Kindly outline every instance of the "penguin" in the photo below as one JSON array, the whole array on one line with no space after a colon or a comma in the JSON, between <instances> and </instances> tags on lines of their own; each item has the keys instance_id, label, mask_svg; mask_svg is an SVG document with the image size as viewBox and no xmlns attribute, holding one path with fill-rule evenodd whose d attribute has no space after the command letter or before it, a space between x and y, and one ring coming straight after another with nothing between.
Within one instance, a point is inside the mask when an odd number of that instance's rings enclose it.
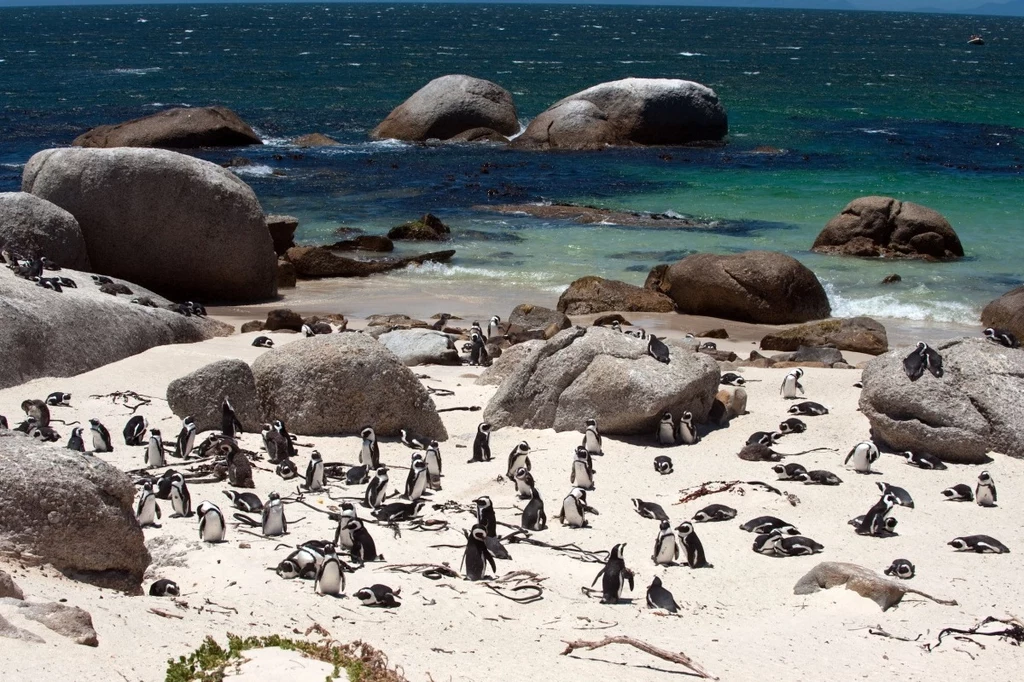
<instances>
[{"instance_id":1,"label":"penguin","mask_svg":"<svg viewBox=\"0 0 1024 682\"><path fill-rule=\"evenodd\" d=\"M182 427L177 437L174 455L179 458L188 458L193 449L197 430L197 426L193 416L188 416L183 419Z\"/></svg>"},{"instance_id":2,"label":"penguin","mask_svg":"<svg viewBox=\"0 0 1024 682\"><path fill-rule=\"evenodd\" d=\"M74 427L72 433L66 446L67 449L79 452L85 452L85 448L83 438L84 429L81 427ZM2 428L6 428L5 424Z\"/></svg>"},{"instance_id":3,"label":"penguin","mask_svg":"<svg viewBox=\"0 0 1024 682\"><path fill-rule=\"evenodd\" d=\"M387 486L389 479L388 471L386 467L381 467L376 470L375 476L368 485L364 493L364 506L374 508L381 506L386 498Z\"/></svg>"},{"instance_id":4,"label":"penguin","mask_svg":"<svg viewBox=\"0 0 1024 682\"><path fill-rule=\"evenodd\" d=\"M211 502L205 501L197 507L197 513L199 517L199 536L202 541L209 543L218 543L226 540L226 526L224 517L219 507Z\"/></svg>"},{"instance_id":5,"label":"penguin","mask_svg":"<svg viewBox=\"0 0 1024 682\"><path fill-rule=\"evenodd\" d=\"M880 453L876 445L870 441L863 441L854 446L848 454L844 462L845 465L850 465L852 460L852 467L857 473L866 474L870 474L872 464L880 458Z\"/></svg>"},{"instance_id":6,"label":"penguin","mask_svg":"<svg viewBox=\"0 0 1024 682\"><path fill-rule=\"evenodd\" d=\"M262 534L266 537L273 537L287 534L287 521L283 504L277 492L271 492L263 509L261 519Z\"/></svg>"},{"instance_id":7,"label":"penguin","mask_svg":"<svg viewBox=\"0 0 1024 682\"><path fill-rule=\"evenodd\" d=\"M922 469L935 470L946 470L947 467L941 460L934 456L923 452L917 453L910 451L905 451L898 454L906 459L908 464Z\"/></svg>"},{"instance_id":8,"label":"penguin","mask_svg":"<svg viewBox=\"0 0 1024 682\"><path fill-rule=\"evenodd\" d=\"M400 440L402 444L409 448L416 450L425 450L430 442L424 439L411 434L407 429L400 429Z\"/></svg>"},{"instance_id":9,"label":"penguin","mask_svg":"<svg viewBox=\"0 0 1024 682\"><path fill-rule=\"evenodd\" d=\"M801 533L791 524L781 519L771 516L762 516L749 520L740 526L741 529L749 532L761 534L777 531L781 534L797 536Z\"/></svg>"},{"instance_id":10,"label":"penguin","mask_svg":"<svg viewBox=\"0 0 1024 682\"><path fill-rule=\"evenodd\" d=\"M806 423L797 418L789 418L780 423L779 428L779 432L785 435L805 432L807 428Z\"/></svg>"},{"instance_id":11,"label":"penguin","mask_svg":"<svg viewBox=\"0 0 1024 682\"><path fill-rule=\"evenodd\" d=\"M674 446L676 443L676 433L673 416L670 412L666 412L662 416L657 429L656 436L657 443L661 446Z\"/></svg>"},{"instance_id":12,"label":"penguin","mask_svg":"<svg viewBox=\"0 0 1024 682\"><path fill-rule=\"evenodd\" d=\"M979 476L975 492L975 500L978 505L984 507L995 507L997 499L995 483L988 471L982 471Z\"/></svg>"},{"instance_id":13,"label":"penguin","mask_svg":"<svg viewBox=\"0 0 1024 682\"><path fill-rule=\"evenodd\" d=\"M190 309L192 315L199 317L207 317L207 311L203 305L192 301L187 301L185 305Z\"/></svg>"},{"instance_id":14,"label":"penguin","mask_svg":"<svg viewBox=\"0 0 1024 682\"><path fill-rule=\"evenodd\" d=\"M169 579L160 579L151 584L149 591L149 596L163 597L166 596L180 596L180 590L178 585L173 581Z\"/></svg>"},{"instance_id":15,"label":"penguin","mask_svg":"<svg viewBox=\"0 0 1024 682\"><path fill-rule=\"evenodd\" d=\"M596 419L590 418L585 421L585 431L582 445L591 456L603 456L603 452L602 439L597 427Z\"/></svg>"},{"instance_id":16,"label":"penguin","mask_svg":"<svg viewBox=\"0 0 1024 682\"><path fill-rule=\"evenodd\" d=\"M375 584L356 591L353 596L360 600L361 604L365 606L389 608L399 607L402 603L396 600L396 596L400 594L400 590L392 590L392 588L379 584Z\"/></svg>"},{"instance_id":17,"label":"penguin","mask_svg":"<svg viewBox=\"0 0 1024 682\"><path fill-rule=\"evenodd\" d=\"M426 490L428 485L427 463L422 459L415 459L407 477L404 493L404 497L410 501L415 502L421 498Z\"/></svg>"},{"instance_id":18,"label":"penguin","mask_svg":"<svg viewBox=\"0 0 1024 682\"><path fill-rule=\"evenodd\" d=\"M148 423L144 416L140 415L135 415L129 419L124 428L123 433L126 446L141 446L146 444L145 437Z\"/></svg>"},{"instance_id":19,"label":"penguin","mask_svg":"<svg viewBox=\"0 0 1024 682\"><path fill-rule=\"evenodd\" d=\"M136 513L139 524L143 528L157 525L156 520L161 518L161 513L151 482L146 481L137 504Z\"/></svg>"},{"instance_id":20,"label":"penguin","mask_svg":"<svg viewBox=\"0 0 1024 682\"><path fill-rule=\"evenodd\" d=\"M661 578L655 575L647 591L646 598L648 607L652 609L662 609L672 613L678 613L679 607L675 601L673 595L667 589L663 587Z\"/></svg>"},{"instance_id":21,"label":"penguin","mask_svg":"<svg viewBox=\"0 0 1024 682\"><path fill-rule=\"evenodd\" d=\"M789 414L804 416L820 416L829 414L828 408L818 403L810 401L805 401L791 406L788 410Z\"/></svg>"},{"instance_id":22,"label":"penguin","mask_svg":"<svg viewBox=\"0 0 1024 682\"><path fill-rule=\"evenodd\" d=\"M720 385L735 386L743 386L747 381L739 374L731 372L728 372L721 375L720 380Z\"/></svg>"},{"instance_id":23,"label":"penguin","mask_svg":"<svg viewBox=\"0 0 1024 682\"><path fill-rule=\"evenodd\" d=\"M486 348L485 341L481 333L474 331L471 335L471 346L469 362L470 366L485 366L490 364L490 359Z\"/></svg>"},{"instance_id":24,"label":"penguin","mask_svg":"<svg viewBox=\"0 0 1024 682\"><path fill-rule=\"evenodd\" d=\"M918 380L923 374L926 368L935 378L941 378L944 373L941 354L923 342L919 342L916 347L903 361L904 370L907 376L912 382Z\"/></svg>"},{"instance_id":25,"label":"penguin","mask_svg":"<svg viewBox=\"0 0 1024 682\"><path fill-rule=\"evenodd\" d=\"M494 558L486 544L487 533L483 526L475 524L469 532L465 533L467 542L462 561L465 565L466 578L471 581L483 580L487 564L491 565L491 571L497 572Z\"/></svg>"},{"instance_id":26,"label":"penguin","mask_svg":"<svg viewBox=\"0 0 1024 682\"><path fill-rule=\"evenodd\" d=\"M754 552L769 556L777 556L776 548L778 544L782 539L782 535L778 530L769 532L761 533L756 536L752 546Z\"/></svg>"},{"instance_id":27,"label":"penguin","mask_svg":"<svg viewBox=\"0 0 1024 682\"><path fill-rule=\"evenodd\" d=\"M305 488L311 492L318 492L323 490L325 481L324 464L321 454L314 449L311 454L311 458L307 466L305 476Z\"/></svg>"},{"instance_id":28,"label":"penguin","mask_svg":"<svg viewBox=\"0 0 1024 682\"><path fill-rule=\"evenodd\" d=\"M350 551L352 559L359 563L365 563L369 561L375 561L381 558L377 553L376 546L371 535L362 521L357 518L349 519L348 525L348 529L351 534L353 544Z\"/></svg>"},{"instance_id":29,"label":"penguin","mask_svg":"<svg viewBox=\"0 0 1024 682\"><path fill-rule=\"evenodd\" d=\"M491 461L490 442L491 424L482 421L477 428L477 433L473 445L473 455L469 463Z\"/></svg>"},{"instance_id":30,"label":"penguin","mask_svg":"<svg viewBox=\"0 0 1024 682\"><path fill-rule=\"evenodd\" d=\"M529 472L532 468L529 456L531 450L529 445L526 441L522 441L511 451L508 457L507 476L511 478L520 467L526 468Z\"/></svg>"},{"instance_id":31,"label":"penguin","mask_svg":"<svg viewBox=\"0 0 1024 682\"><path fill-rule=\"evenodd\" d=\"M171 482L170 498L173 511L172 518L177 517L188 517L192 515L192 509L190 492L182 474L176 472L172 475Z\"/></svg>"},{"instance_id":32,"label":"penguin","mask_svg":"<svg viewBox=\"0 0 1024 682\"><path fill-rule=\"evenodd\" d=\"M621 543L614 546L611 550L604 566L592 582L592 586L602 577L602 604L616 604L620 601L622 592L626 583L629 583L630 590L634 590L634 574L625 565L623 554L627 543Z\"/></svg>"},{"instance_id":33,"label":"penguin","mask_svg":"<svg viewBox=\"0 0 1024 682\"><path fill-rule=\"evenodd\" d=\"M785 376L780 388L781 395L786 399L795 399L798 397L797 392L804 395L804 390L800 380L804 373L802 369L796 368L791 371Z\"/></svg>"},{"instance_id":34,"label":"penguin","mask_svg":"<svg viewBox=\"0 0 1024 682\"><path fill-rule=\"evenodd\" d=\"M49 408L45 401L34 400L26 400L21 403L21 408L33 423L40 428L44 428L49 426L51 419Z\"/></svg>"},{"instance_id":35,"label":"penguin","mask_svg":"<svg viewBox=\"0 0 1024 682\"><path fill-rule=\"evenodd\" d=\"M530 492L530 500L527 504L522 513L521 520L521 525L525 530L541 531L547 528L544 506L539 492L535 487L531 487Z\"/></svg>"},{"instance_id":36,"label":"penguin","mask_svg":"<svg viewBox=\"0 0 1024 682\"><path fill-rule=\"evenodd\" d=\"M621 328L621 324L619 320L613 320L611 324L611 329L616 332L623 333L623 329Z\"/></svg>"},{"instance_id":37,"label":"penguin","mask_svg":"<svg viewBox=\"0 0 1024 682\"><path fill-rule=\"evenodd\" d=\"M632 498L632 502L635 510L641 517L663 521L668 521L668 516L659 504L651 502L646 502L638 498Z\"/></svg>"},{"instance_id":38,"label":"penguin","mask_svg":"<svg viewBox=\"0 0 1024 682\"><path fill-rule=\"evenodd\" d=\"M887 575L906 580L911 579L915 576L916 569L913 563L906 559L897 559L883 572Z\"/></svg>"},{"instance_id":39,"label":"penguin","mask_svg":"<svg viewBox=\"0 0 1024 682\"><path fill-rule=\"evenodd\" d=\"M659 531L655 541L654 550L651 558L656 565L673 565L679 557L679 548L670 524L667 520L660 521Z\"/></svg>"},{"instance_id":40,"label":"penguin","mask_svg":"<svg viewBox=\"0 0 1024 682\"><path fill-rule=\"evenodd\" d=\"M291 459L281 459L278 463L275 469L275 473L284 480L290 480L298 476L298 471L296 466Z\"/></svg>"},{"instance_id":41,"label":"penguin","mask_svg":"<svg viewBox=\"0 0 1024 682\"><path fill-rule=\"evenodd\" d=\"M431 325L431 329L435 331L443 331L452 316L447 313L441 313L438 320Z\"/></svg>"},{"instance_id":42,"label":"penguin","mask_svg":"<svg viewBox=\"0 0 1024 682\"><path fill-rule=\"evenodd\" d=\"M821 485L834 486L839 485L843 482L837 475L825 470L811 470L797 475L794 480L803 482L806 485Z\"/></svg>"},{"instance_id":43,"label":"penguin","mask_svg":"<svg viewBox=\"0 0 1024 682\"><path fill-rule=\"evenodd\" d=\"M488 496L482 496L474 500L476 508L477 523L485 529L487 537L496 537L496 517L492 502Z\"/></svg>"},{"instance_id":44,"label":"penguin","mask_svg":"<svg viewBox=\"0 0 1024 682\"><path fill-rule=\"evenodd\" d=\"M876 482L876 486L878 487L882 494L892 494L896 500L895 504L913 509L915 506L914 502L909 492L903 488L898 486L894 486L885 482Z\"/></svg>"},{"instance_id":45,"label":"penguin","mask_svg":"<svg viewBox=\"0 0 1024 682\"><path fill-rule=\"evenodd\" d=\"M369 472L367 467L362 465L350 467L345 473L345 484L350 486L367 484L370 480Z\"/></svg>"},{"instance_id":46,"label":"penguin","mask_svg":"<svg viewBox=\"0 0 1024 682\"><path fill-rule=\"evenodd\" d=\"M652 333L648 338L647 354L659 362L666 364L670 364L670 355L668 346L664 342Z\"/></svg>"},{"instance_id":47,"label":"penguin","mask_svg":"<svg viewBox=\"0 0 1024 682\"><path fill-rule=\"evenodd\" d=\"M69 393L57 392L53 392L46 397L45 402L49 406L70 407L70 402L73 396Z\"/></svg>"},{"instance_id":48,"label":"penguin","mask_svg":"<svg viewBox=\"0 0 1024 682\"><path fill-rule=\"evenodd\" d=\"M520 499L531 499L532 495L531 491L535 484L532 474L523 467L520 467L516 472L514 477L517 493Z\"/></svg>"},{"instance_id":49,"label":"penguin","mask_svg":"<svg viewBox=\"0 0 1024 682\"><path fill-rule=\"evenodd\" d=\"M558 518L562 525L566 525L572 528L583 528L589 525L586 519L586 512L596 513L593 509L587 505L586 496L586 491L575 486L563 500L560 513Z\"/></svg>"},{"instance_id":50,"label":"penguin","mask_svg":"<svg viewBox=\"0 0 1024 682\"><path fill-rule=\"evenodd\" d=\"M262 335L253 339L252 345L253 347L266 348L271 349L274 345L274 341L268 337Z\"/></svg>"},{"instance_id":51,"label":"penguin","mask_svg":"<svg viewBox=\"0 0 1024 682\"><path fill-rule=\"evenodd\" d=\"M222 403L222 413L221 430L223 435L229 438L235 438L236 434L244 432L243 426L238 419L228 397L225 397Z\"/></svg>"},{"instance_id":52,"label":"penguin","mask_svg":"<svg viewBox=\"0 0 1024 682\"><path fill-rule=\"evenodd\" d=\"M500 325L501 320L499 316L495 315L489 319L487 330L487 338L490 339L496 336L499 336L501 332Z\"/></svg>"},{"instance_id":53,"label":"penguin","mask_svg":"<svg viewBox=\"0 0 1024 682\"><path fill-rule=\"evenodd\" d=\"M380 454L379 447L374 429L368 426L362 429L360 434L362 439L359 461L361 465L365 466L369 469L376 469L380 468Z\"/></svg>"},{"instance_id":54,"label":"penguin","mask_svg":"<svg viewBox=\"0 0 1024 682\"><path fill-rule=\"evenodd\" d=\"M978 553L987 553L998 554L1009 553L1010 551L1006 546L996 539L986 535L974 535L970 536L963 536L955 538L947 544L958 551L972 551Z\"/></svg>"},{"instance_id":55,"label":"penguin","mask_svg":"<svg viewBox=\"0 0 1024 682\"><path fill-rule=\"evenodd\" d=\"M883 530L877 537L891 537L898 534L894 531L898 525L898 520L892 516L886 516L884 519L882 524ZM860 515L848 521L848 525L858 528L864 523L867 515Z\"/></svg>"},{"instance_id":56,"label":"penguin","mask_svg":"<svg viewBox=\"0 0 1024 682\"><path fill-rule=\"evenodd\" d=\"M704 568L713 568L713 565L707 562L703 546L692 524L688 522L684 522L676 528L687 557L687 563L691 569Z\"/></svg>"},{"instance_id":57,"label":"penguin","mask_svg":"<svg viewBox=\"0 0 1024 682\"><path fill-rule=\"evenodd\" d=\"M300 332L304 335L305 338L310 338L315 336L316 334L315 330L308 324L304 323L301 328Z\"/></svg>"},{"instance_id":58,"label":"penguin","mask_svg":"<svg viewBox=\"0 0 1024 682\"><path fill-rule=\"evenodd\" d=\"M338 525L335 532L334 545L343 549L350 551L354 545L352 532L348 525L350 521L358 518L355 506L350 502L342 502L341 509L338 519Z\"/></svg>"},{"instance_id":59,"label":"penguin","mask_svg":"<svg viewBox=\"0 0 1024 682\"><path fill-rule=\"evenodd\" d=\"M886 493L872 506L864 516L856 529L857 534L862 535L880 537L886 533L885 520L896 504L896 497L889 493Z\"/></svg>"},{"instance_id":60,"label":"penguin","mask_svg":"<svg viewBox=\"0 0 1024 682\"><path fill-rule=\"evenodd\" d=\"M965 484L957 484L940 492L948 501L965 501L967 502L974 501L974 495L969 485Z\"/></svg>"},{"instance_id":61,"label":"penguin","mask_svg":"<svg viewBox=\"0 0 1024 682\"><path fill-rule=\"evenodd\" d=\"M781 537L775 544L775 552L780 555L788 557L795 556L813 555L819 553L824 550L824 546L809 538L797 535L799 536Z\"/></svg>"},{"instance_id":62,"label":"penguin","mask_svg":"<svg viewBox=\"0 0 1024 682\"><path fill-rule=\"evenodd\" d=\"M654 463L655 471L662 475L668 475L673 473L673 463L670 457L663 455L655 456Z\"/></svg>"},{"instance_id":63,"label":"penguin","mask_svg":"<svg viewBox=\"0 0 1024 682\"><path fill-rule=\"evenodd\" d=\"M778 480L797 480L797 476L808 473L804 466L797 463L784 464L773 465L772 469L778 476Z\"/></svg>"},{"instance_id":64,"label":"penguin","mask_svg":"<svg viewBox=\"0 0 1024 682\"><path fill-rule=\"evenodd\" d=\"M9 430L9 423L5 415L0 415L0 428L7 430Z\"/></svg>"},{"instance_id":65,"label":"penguin","mask_svg":"<svg viewBox=\"0 0 1024 682\"><path fill-rule=\"evenodd\" d=\"M440 490L440 479L442 475L442 459L438 441L431 440L426 450L424 460L427 466L428 480L431 489Z\"/></svg>"},{"instance_id":66,"label":"penguin","mask_svg":"<svg viewBox=\"0 0 1024 682\"><path fill-rule=\"evenodd\" d=\"M711 341L707 341L700 344L698 350L703 351L713 351L717 350L717 344Z\"/></svg>"},{"instance_id":67,"label":"penguin","mask_svg":"<svg viewBox=\"0 0 1024 682\"><path fill-rule=\"evenodd\" d=\"M245 512L252 513L262 512L263 508L263 503L255 493L249 492L240 492L232 490L225 490L223 493L235 507Z\"/></svg>"},{"instance_id":68,"label":"penguin","mask_svg":"<svg viewBox=\"0 0 1024 682\"><path fill-rule=\"evenodd\" d=\"M100 453L113 452L113 448L109 432L103 424L97 419L94 418L89 420L90 428L92 435L92 443L94 452Z\"/></svg>"},{"instance_id":69,"label":"penguin","mask_svg":"<svg viewBox=\"0 0 1024 682\"><path fill-rule=\"evenodd\" d=\"M146 450L144 460L147 468L160 467L166 466L166 460L164 454L163 444L160 429L151 429L149 441Z\"/></svg>"},{"instance_id":70,"label":"penguin","mask_svg":"<svg viewBox=\"0 0 1024 682\"><path fill-rule=\"evenodd\" d=\"M113 280L107 276L97 275L90 275L91 278L97 286L101 286L107 284L113 284Z\"/></svg>"},{"instance_id":71,"label":"penguin","mask_svg":"<svg viewBox=\"0 0 1024 682\"><path fill-rule=\"evenodd\" d=\"M724 521L734 519L738 513L736 509L720 504L712 504L694 513L693 521L700 523Z\"/></svg>"},{"instance_id":72,"label":"penguin","mask_svg":"<svg viewBox=\"0 0 1024 682\"><path fill-rule=\"evenodd\" d=\"M991 341L998 344L1011 349L1020 347L1020 343L1016 336L1007 330L993 328L989 327L982 332L986 338Z\"/></svg>"},{"instance_id":73,"label":"penguin","mask_svg":"<svg viewBox=\"0 0 1024 682\"><path fill-rule=\"evenodd\" d=\"M267 437L275 443L275 450L277 457L295 458L297 454L294 443L295 438L290 433L282 420L276 418L271 425L271 431Z\"/></svg>"},{"instance_id":74,"label":"penguin","mask_svg":"<svg viewBox=\"0 0 1024 682\"><path fill-rule=\"evenodd\" d=\"M778 444L781 439L783 434L779 432L772 432L758 431L750 435L746 441L746 445L753 445L757 444L769 447Z\"/></svg>"},{"instance_id":75,"label":"penguin","mask_svg":"<svg viewBox=\"0 0 1024 682\"><path fill-rule=\"evenodd\" d=\"M698 443L700 439L693 421L693 417L692 413L688 411L684 411L681 416L677 427L676 440L684 444L691 445Z\"/></svg>"},{"instance_id":76,"label":"penguin","mask_svg":"<svg viewBox=\"0 0 1024 682\"><path fill-rule=\"evenodd\" d=\"M334 545L327 544L324 559L317 570L314 581L314 591L318 592L323 595L337 596L343 593L345 589L345 579L343 565L336 553Z\"/></svg>"},{"instance_id":77,"label":"penguin","mask_svg":"<svg viewBox=\"0 0 1024 682\"><path fill-rule=\"evenodd\" d=\"M590 455L584 446L577 447L571 471L570 483L575 486L590 491L594 490L593 471Z\"/></svg>"}]
</instances>

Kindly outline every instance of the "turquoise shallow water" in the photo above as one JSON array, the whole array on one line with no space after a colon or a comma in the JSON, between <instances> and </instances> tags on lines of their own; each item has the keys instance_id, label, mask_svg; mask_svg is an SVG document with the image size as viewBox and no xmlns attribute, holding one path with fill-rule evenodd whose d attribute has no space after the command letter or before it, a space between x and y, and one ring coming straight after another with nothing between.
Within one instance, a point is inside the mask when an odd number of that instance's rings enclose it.
<instances>
[{"instance_id":1,"label":"turquoise shallow water","mask_svg":"<svg viewBox=\"0 0 1024 682\"><path fill-rule=\"evenodd\" d=\"M907 320L973 323L984 302L1021 283L1024 140L1024 19L996 17L655 7L412 5L203 5L0 9L0 191L18 189L23 162L38 149L65 144L92 125L133 118L172 104L224 104L238 111L269 142L264 148L200 153L218 163L242 154L254 163L237 171L256 191L268 212L289 212L301 218L300 241L330 241L340 224L376 232L430 210L453 225L457 255L451 263L388 276L418 293L495 285L555 293L579 275L596 274L640 283L651 266L697 251L783 250L809 265L825 283L837 314L870 314ZM367 131L421 84L444 73L467 73L495 80L514 93L523 125L553 101L592 84L629 76L690 78L714 87L730 114L730 143L722 149L655 149L553 154L522 153L488 146L426 146L367 142ZM960 235L969 257L951 264L877 262L812 255L807 250L823 224L852 198L883 193L943 211ZM578 225L479 211L478 205L544 201L579 202L632 210L674 211L710 222L711 229L676 231ZM345 143L333 149L297 150L285 140L312 131L324 132ZM877 284L889 272L900 272L905 282L889 289ZM989 40L981 49L965 45L967 35L980 32Z\"/></svg>"}]
</instances>

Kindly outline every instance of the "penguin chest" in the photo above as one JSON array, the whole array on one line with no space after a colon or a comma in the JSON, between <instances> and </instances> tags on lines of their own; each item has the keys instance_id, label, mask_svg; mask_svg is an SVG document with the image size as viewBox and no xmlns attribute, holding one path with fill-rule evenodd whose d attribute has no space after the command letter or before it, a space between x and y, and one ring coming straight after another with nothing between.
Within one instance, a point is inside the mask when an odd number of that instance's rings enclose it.
<instances>
[{"instance_id":1,"label":"penguin chest","mask_svg":"<svg viewBox=\"0 0 1024 682\"><path fill-rule=\"evenodd\" d=\"M425 470L416 476L409 486L408 497L413 502L417 501L423 494L426 488L427 478Z\"/></svg>"},{"instance_id":2,"label":"penguin chest","mask_svg":"<svg viewBox=\"0 0 1024 682\"><path fill-rule=\"evenodd\" d=\"M509 466L507 475L510 477L514 476L515 472L520 468L525 468L529 471L531 468L529 460L527 455L517 454L512 459Z\"/></svg>"},{"instance_id":3,"label":"penguin chest","mask_svg":"<svg viewBox=\"0 0 1024 682\"><path fill-rule=\"evenodd\" d=\"M371 447L369 443L364 443L360 452L360 464L369 468L373 468L374 465Z\"/></svg>"},{"instance_id":4,"label":"penguin chest","mask_svg":"<svg viewBox=\"0 0 1024 682\"><path fill-rule=\"evenodd\" d=\"M426 457L427 473L431 476L436 477L440 477L441 473L441 466L437 456L433 451L428 451Z\"/></svg>"},{"instance_id":5,"label":"penguin chest","mask_svg":"<svg viewBox=\"0 0 1024 682\"><path fill-rule=\"evenodd\" d=\"M150 495L140 504L140 510L138 514L138 520L141 526L151 525L155 522L156 516L156 496Z\"/></svg>"},{"instance_id":6,"label":"penguin chest","mask_svg":"<svg viewBox=\"0 0 1024 682\"><path fill-rule=\"evenodd\" d=\"M324 475L324 471L322 463L320 463L312 466L309 472L308 488L312 491L318 491L323 489Z\"/></svg>"},{"instance_id":7,"label":"penguin chest","mask_svg":"<svg viewBox=\"0 0 1024 682\"><path fill-rule=\"evenodd\" d=\"M264 520L262 529L264 535L269 536L284 535L284 512L278 505L269 510Z\"/></svg>"},{"instance_id":8,"label":"penguin chest","mask_svg":"<svg viewBox=\"0 0 1024 682\"><path fill-rule=\"evenodd\" d=\"M683 422L679 427L680 439L684 444L691 445L697 442L695 429L691 426Z\"/></svg>"},{"instance_id":9,"label":"penguin chest","mask_svg":"<svg viewBox=\"0 0 1024 682\"><path fill-rule=\"evenodd\" d=\"M675 445L675 437L673 425L667 423L663 423L659 426L658 437L659 445Z\"/></svg>"},{"instance_id":10,"label":"penguin chest","mask_svg":"<svg viewBox=\"0 0 1024 682\"><path fill-rule=\"evenodd\" d=\"M170 495L173 512L177 515L181 515L184 516L187 512L184 498L180 489L176 486L172 486Z\"/></svg>"},{"instance_id":11,"label":"penguin chest","mask_svg":"<svg viewBox=\"0 0 1024 682\"><path fill-rule=\"evenodd\" d=\"M591 430L586 432L584 442L584 446L588 453L596 455L602 454L601 445L596 435Z\"/></svg>"},{"instance_id":12,"label":"penguin chest","mask_svg":"<svg viewBox=\"0 0 1024 682\"><path fill-rule=\"evenodd\" d=\"M587 467L585 462L579 461L574 462L573 479L573 484L579 487L590 490L593 489L593 480L590 472Z\"/></svg>"},{"instance_id":13,"label":"penguin chest","mask_svg":"<svg viewBox=\"0 0 1024 682\"><path fill-rule=\"evenodd\" d=\"M350 549L354 546L354 542L352 532L346 528L340 526L335 535L335 543L336 545L345 549Z\"/></svg>"},{"instance_id":14,"label":"penguin chest","mask_svg":"<svg viewBox=\"0 0 1024 682\"><path fill-rule=\"evenodd\" d=\"M319 591L323 594L338 595L344 590L344 577L339 562L335 560L324 561L324 563L321 568L318 584Z\"/></svg>"},{"instance_id":15,"label":"penguin chest","mask_svg":"<svg viewBox=\"0 0 1024 682\"><path fill-rule=\"evenodd\" d=\"M92 441L93 449L97 451L106 451L106 443L102 435L99 431L94 430L91 432L92 436Z\"/></svg>"},{"instance_id":16,"label":"penguin chest","mask_svg":"<svg viewBox=\"0 0 1024 682\"><path fill-rule=\"evenodd\" d=\"M563 522L571 527L582 527L585 522L584 512L576 498L569 496L563 503Z\"/></svg>"},{"instance_id":17,"label":"penguin chest","mask_svg":"<svg viewBox=\"0 0 1024 682\"><path fill-rule=\"evenodd\" d=\"M991 486L979 485L976 491L976 502L981 506L990 507L995 505L995 493Z\"/></svg>"},{"instance_id":18,"label":"penguin chest","mask_svg":"<svg viewBox=\"0 0 1024 682\"><path fill-rule=\"evenodd\" d=\"M148 447L147 454L147 464L151 467L160 467L165 466L165 463L161 444L157 441L151 440Z\"/></svg>"},{"instance_id":19,"label":"penguin chest","mask_svg":"<svg viewBox=\"0 0 1024 682\"><path fill-rule=\"evenodd\" d=\"M202 539L208 543L219 542L223 540L225 533L225 527L222 519L220 515L215 513L207 513L203 518Z\"/></svg>"},{"instance_id":20,"label":"penguin chest","mask_svg":"<svg viewBox=\"0 0 1024 682\"><path fill-rule=\"evenodd\" d=\"M654 558L655 563L662 565L666 565L674 562L678 554L678 550L674 536L668 534L659 538Z\"/></svg>"}]
</instances>

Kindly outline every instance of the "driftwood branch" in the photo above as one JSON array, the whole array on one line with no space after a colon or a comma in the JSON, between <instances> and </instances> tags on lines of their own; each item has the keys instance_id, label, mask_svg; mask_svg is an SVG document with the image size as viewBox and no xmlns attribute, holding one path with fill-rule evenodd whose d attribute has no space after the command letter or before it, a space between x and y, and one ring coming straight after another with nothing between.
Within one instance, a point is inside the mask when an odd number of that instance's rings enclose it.
<instances>
[{"instance_id":1,"label":"driftwood branch","mask_svg":"<svg viewBox=\"0 0 1024 682\"><path fill-rule=\"evenodd\" d=\"M954 638L961 641L969 641L975 644L980 644L969 638L977 636L994 636L1003 639L1008 639L1010 643L1018 646L1024 643L1024 621L1015 617L1010 617L1002 619L989 616L976 626L969 629L963 629L948 627L939 632L937 640L934 644L925 644L921 647L930 652L941 645L943 638L949 635L960 635ZM1008 627L1000 630L981 632L981 628L992 623L1000 623Z\"/></svg>"},{"instance_id":2,"label":"driftwood branch","mask_svg":"<svg viewBox=\"0 0 1024 682\"><path fill-rule=\"evenodd\" d=\"M588 641L580 640L568 642L564 642L567 646L561 655L567 655L578 649L592 650L613 644L619 644L631 646L660 659L681 665L704 679L718 679L707 672L698 664L682 652L674 653L655 647L645 642L626 636L611 636L598 641Z\"/></svg>"},{"instance_id":3,"label":"driftwood branch","mask_svg":"<svg viewBox=\"0 0 1024 682\"><path fill-rule=\"evenodd\" d=\"M734 490L742 496L746 492L742 486L748 486L784 497L793 507L801 503L797 496L760 481L735 481L710 481L679 491L682 497L677 504L684 504L705 496Z\"/></svg>"}]
</instances>

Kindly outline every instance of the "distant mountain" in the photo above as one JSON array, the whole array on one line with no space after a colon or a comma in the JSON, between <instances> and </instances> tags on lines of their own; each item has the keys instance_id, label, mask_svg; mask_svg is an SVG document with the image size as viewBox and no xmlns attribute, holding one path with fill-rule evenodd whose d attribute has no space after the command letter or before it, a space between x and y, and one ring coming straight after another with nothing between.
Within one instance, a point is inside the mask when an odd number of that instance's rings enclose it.
<instances>
[{"instance_id":1,"label":"distant mountain","mask_svg":"<svg viewBox=\"0 0 1024 682\"><path fill-rule=\"evenodd\" d=\"M1001 3L989 2L972 9L963 11L962 13L984 15L1017 16L1024 16L1024 0L1010 0L1010 2Z\"/></svg>"}]
</instances>

